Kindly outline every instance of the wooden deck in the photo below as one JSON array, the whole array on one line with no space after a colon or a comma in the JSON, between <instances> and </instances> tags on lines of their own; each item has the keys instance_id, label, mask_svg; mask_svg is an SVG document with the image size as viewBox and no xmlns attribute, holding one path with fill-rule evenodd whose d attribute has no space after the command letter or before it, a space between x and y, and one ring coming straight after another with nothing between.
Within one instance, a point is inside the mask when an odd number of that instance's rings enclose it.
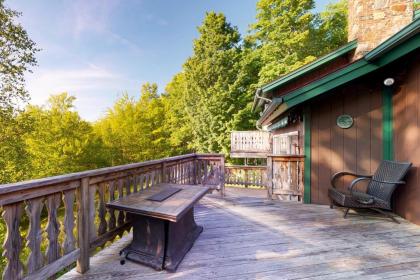
<instances>
[{"instance_id":1,"label":"wooden deck","mask_svg":"<svg viewBox=\"0 0 420 280\"><path fill-rule=\"evenodd\" d=\"M242 190L238 191L229 189L225 200L215 195L207 195L196 208L196 219L204 227L204 231L184 260L176 273L161 272L130 262L123 266L119 264L118 251L130 242L130 235L125 236L91 258L91 269L83 276L73 270L63 276L62 279L303 279L393 279L420 279L420 227L400 219L401 225L396 224L384 219L351 215L346 219L342 219L342 211L319 205L305 205L295 202L265 201L265 191L253 190Z\"/></svg>"}]
</instances>

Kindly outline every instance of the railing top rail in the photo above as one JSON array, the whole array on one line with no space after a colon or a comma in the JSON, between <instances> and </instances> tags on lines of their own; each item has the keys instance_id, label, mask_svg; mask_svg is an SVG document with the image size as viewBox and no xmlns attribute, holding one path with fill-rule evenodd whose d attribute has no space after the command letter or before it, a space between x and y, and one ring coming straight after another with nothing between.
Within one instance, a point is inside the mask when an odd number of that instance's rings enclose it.
<instances>
[{"instance_id":1,"label":"railing top rail","mask_svg":"<svg viewBox=\"0 0 420 280\"><path fill-rule=\"evenodd\" d=\"M257 134L265 134L269 135L271 133L267 131L251 130L249 131L231 131L231 134L238 133L243 133L254 134L252 133Z\"/></svg>"},{"instance_id":2,"label":"railing top rail","mask_svg":"<svg viewBox=\"0 0 420 280\"><path fill-rule=\"evenodd\" d=\"M6 184L0 185L0 195L9 193L38 187L58 184L81 179L87 177L91 177L98 176L106 174L119 172L126 171L139 168L177 161L190 158L213 157L223 157L219 154L200 154L192 153L189 154L160 159L128 164L85 171L61 175L38 179Z\"/></svg>"},{"instance_id":3,"label":"railing top rail","mask_svg":"<svg viewBox=\"0 0 420 280\"><path fill-rule=\"evenodd\" d=\"M252 166L246 165L248 166L242 165L226 165L225 168L230 169L264 169L264 170L268 167L266 166Z\"/></svg>"}]
</instances>

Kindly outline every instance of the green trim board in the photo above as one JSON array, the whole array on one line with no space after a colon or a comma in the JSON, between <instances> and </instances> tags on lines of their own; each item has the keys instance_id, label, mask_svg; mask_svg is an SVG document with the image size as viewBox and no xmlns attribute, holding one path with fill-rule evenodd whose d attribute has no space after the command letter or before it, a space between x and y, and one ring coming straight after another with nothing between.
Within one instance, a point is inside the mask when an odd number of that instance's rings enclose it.
<instances>
[{"instance_id":1,"label":"green trim board","mask_svg":"<svg viewBox=\"0 0 420 280\"><path fill-rule=\"evenodd\" d=\"M270 91L276 88L305 75L310 72L317 69L325 64L334 60L356 49L357 47L357 42L358 41L354 40L341 47L333 52L330 53L306 65L301 67L296 70L289 73L272 82L265 85L261 88L263 93Z\"/></svg>"},{"instance_id":2,"label":"green trim board","mask_svg":"<svg viewBox=\"0 0 420 280\"><path fill-rule=\"evenodd\" d=\"M383 140L383 160L394 160L393 132L393 104L392 102L393 88L388 86L384 86L382 91L383 101L382 113L383 113L382 131L383 135L382 134Z\"/></svg>"},{"instance_id":3,"label":"green trim board","mask_svg":"<svg viewBox=\"0 0 420 280\"><path fill-rule=\"evenodd\" d=\"M307 106L304 110L304 153L305 157L304 162L304 196L303 201L307 204L311 203L311 126L311 113L310 108L311 107Z\"/></svg>"},{"instance_id":4,"label":"green trim board","mask_svg":"<svg viewBox=\"0 0 420 280\"><path fill-rule=\"evenodd\" d=\"M276 118L291 108L335 88L374 71L386 65L419 48L420 48L420 34L417 35L408 39L402 44L396 46L385 54L385 53L373 63L364 59L361 59L336 72L330 74L308 85L298 89L282 97L284 101L280 104L272 104L269 106L276 106L276 108L270 108L271 114L265 114L259 119L257 123L268 122Z\"/></svg>"}]
</instances>

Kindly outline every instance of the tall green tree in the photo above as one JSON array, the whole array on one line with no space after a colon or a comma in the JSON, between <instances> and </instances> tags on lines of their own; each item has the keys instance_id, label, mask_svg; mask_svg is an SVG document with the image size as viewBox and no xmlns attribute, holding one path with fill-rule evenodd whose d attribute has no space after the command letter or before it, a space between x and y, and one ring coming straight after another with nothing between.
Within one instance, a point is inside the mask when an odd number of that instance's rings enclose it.
<instances>
[{"instance_id":1,"label":"tall green tree","mask_svg":"<svg viewBox=\"0 0 420 280\"><path fill-rule=\"evenodd\" d=\"M4 5L4 0L0 0L0 114L10 113L23 101L28 100L28 95L25 89L25 84L24 73L30 70L31 66L36 66L36 61L35 54L37 50L35 43L30 39L27 33L21 25L15 22L20 15L20 13L9 8Z\"/></svg>"},{"instance_id":2,"label":"tall green tree","mask_svg":"<svg viewBox=\"0 0 420 280\"><path fill-rule=\"evenodd\" d=\"M182 71L174 76L170 82L166 86L164 95L162 95L162 99L165 109L165 118L164 127L168 134L168 144L170 147L171 155L176 155L194 152L192 127L187 114L186 101L186 92L187 88L185 75Z\"/></svg>"},{"instance_id":3,"label":"tall green tree","mask_svg":"<svg viewBox=\"0 0 420 280\"><path fill-rule=\"evenodd\" d=\"M311 52L314 56L319 57L337 49L347 42L348 36L348 31L347 27L348 23L348 0L340 0L337 2L328 4L325 10L318 14L316 14L315 25L315 29L312 35L311 43L307 48L312 48Z\"/></svg>"},{"instance_id":4,"label":"tall green tree","mask_svg":"<svg viewBox=\"0 0 420 280\"><path fill-rule=\"evenodd\" d=\"M253 44L256 54L253 54L259 56L262 65L259 75L259 83L264 84L280 76L288 73L338 48L347 42L347 0L341 0L336 3L327 5L326 10L318 14L313 12L314 6L314 0L260 0L257 4L257 19L255 23L251 25L250 31L251 33L246 39L249 43Z\"/></svg>"},{"instance_id":5,"label":"tall green tree","mask_svg":"<svg viewBox=\"0 0 420 280\"><path fill-rule=\"evenodd\" d=\"M257 4L257 9L256 22L252 24L250 30L252 34L248 36L247 40L255 45L255 50L260 57L262 65L260 73L260 83L266 83L307 63L315 59L315 57L308 48L313 30L313 25L315 18L312 12L314 8L314 0L260 0Z\"/></svg>"},{"instance_id":6,"label":"tall green tree","mask_svg":"<svg viewBox=\"0 0 420 280\"><path fill-rule=\"evenodd\" d=\"M186 87L185 94L185 109L190 123L193 136L193 147L199 152L229 152L229 132L234 129L235 117L240 114L251 100L249 93L248 81L244 79L240 80L242 70L248 69L242 64L243 52L241 45L241 38L237 28L228 23L225 16L221 13L209 12L198 29L199 37L194 40L193 54L186 62L183 67Z\"/></svg>"}]
</instances>

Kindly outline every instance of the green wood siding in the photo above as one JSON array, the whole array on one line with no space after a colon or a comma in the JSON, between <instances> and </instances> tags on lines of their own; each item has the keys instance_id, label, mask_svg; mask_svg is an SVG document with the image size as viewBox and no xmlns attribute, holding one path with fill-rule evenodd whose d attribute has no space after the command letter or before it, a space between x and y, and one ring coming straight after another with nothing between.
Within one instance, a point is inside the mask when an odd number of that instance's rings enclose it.
<instances>
[{"instance_id":1,"label":"green wood siding","mask_svg":"<svg viewBox=\"0 0 420 280\"><path fill-rule=\"evenodd\" d=\"M393 118L392 97L393 91L392 87L384 86L383 91L383 105L382 109L383 115L383 124L382 128L383 136L383 159L388 160L393 160L394 156L393 135Z\"/></svg>"}]
</instances>

